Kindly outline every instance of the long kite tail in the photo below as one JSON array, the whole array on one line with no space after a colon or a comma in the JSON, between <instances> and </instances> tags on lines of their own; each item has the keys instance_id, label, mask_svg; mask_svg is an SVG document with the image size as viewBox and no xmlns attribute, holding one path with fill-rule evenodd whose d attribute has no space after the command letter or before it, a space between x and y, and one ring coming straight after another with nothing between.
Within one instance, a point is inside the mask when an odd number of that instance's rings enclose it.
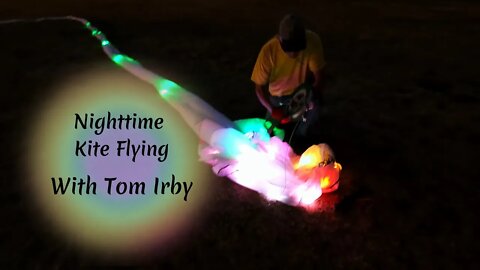
<instances>
[{"instance_id":1,"label":"long kite tail","mask_svg":"<svg viewBox=\"0 0 480 270\"><path fill-rule=\"evenodd\" d=\"M163 99L177 111L197 135L203 140L208 141L212 132L211 127L222 128L235 128L235 124L221 113L216 110L206 102L200 98L174 82L163 77L143 67L140 62L120 52L107 38L104 33L97 28L90 22L83 18L72 16L62 16L60 17L47 17L32 19L16 19L0 21L0 24L6 24L28 22L38 22L64 20L69 20L78 22L82 24L90 31L91 35L99 41L105 54L115 63L138 78L152 85Z\"/></svg>"}]
</instances>

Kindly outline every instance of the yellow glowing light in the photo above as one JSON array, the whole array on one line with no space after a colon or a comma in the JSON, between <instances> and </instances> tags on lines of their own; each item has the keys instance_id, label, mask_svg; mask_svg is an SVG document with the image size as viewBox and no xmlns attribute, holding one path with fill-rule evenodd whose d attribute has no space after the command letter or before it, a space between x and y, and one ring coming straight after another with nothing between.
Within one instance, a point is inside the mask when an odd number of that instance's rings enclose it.
<instances>
[{"instance_id":1,"label":"yellow glowing light","mask_svg":"<svg viewBox=\"0 0 480 270\"><path fill-rule=\"evenodd\" d=\"M302 154L298 163L296 164L295 169L300 168L310 169L316 167L323 159L321 148L317 145L312 145Z\"/></svg>"},{"instance_id":2,"label":"yellow glowing light","mask_svg":"<svg viewBox=\"0 0 480 270\"><path fill-rule=\"evenodd\" d=\"M334 168L337 169L342 170L342 168L341 164L340 164L336 162L334 162Z\"/></svg>"},{"instance_id":3,"label":"yellow glowing light","mask_svg":"<svg viewBox=\"0 0 480 270\"><path fill-rule=\"evenodd\" d=\"M330 178L329 176L325 176L325 177L321 179L320 184L322 189L328 187L330 184Z\"/></svg>"}]
</instances>

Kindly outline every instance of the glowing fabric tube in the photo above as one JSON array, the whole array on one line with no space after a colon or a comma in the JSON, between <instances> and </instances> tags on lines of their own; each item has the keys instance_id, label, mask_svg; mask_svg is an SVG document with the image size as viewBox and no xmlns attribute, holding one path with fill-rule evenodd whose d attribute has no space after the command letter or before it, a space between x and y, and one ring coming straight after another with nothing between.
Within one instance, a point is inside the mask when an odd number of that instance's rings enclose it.
<instances>
[{"instance_id":1,"label":"glowing fabric tube","mask_svg":"<svg viewBox=\"0 0 480 270\"><path fill-rule=\"evenodd\" d=\"M200 159L211 165L214 172L221 176L226 176L235 182L260 193L270 200L274 200L293 205L309 205L321 196L322 191L332 191L338 188L338 180L341 166L332 159L333 153L329 147L324 144L318 146L299 157L294 154L290 146L276 137L270 138L264 125L265 119L249 119L233 122L197 96L183 88L174 82L160 76L145 68L137 61L121 53L109 42L104 34L85 19L72 16L65 17L51 17L32 20L36 22L48 20L72 20L82 23L101 44L104 51L112 61L140 79L154 86L162 98L176 110L202 141L199 149ZM5 23L21 22L26 20L12 20L0 22ZM273 132L279 137L283 136L278 129Z\"/></svg>"}]
</instances>

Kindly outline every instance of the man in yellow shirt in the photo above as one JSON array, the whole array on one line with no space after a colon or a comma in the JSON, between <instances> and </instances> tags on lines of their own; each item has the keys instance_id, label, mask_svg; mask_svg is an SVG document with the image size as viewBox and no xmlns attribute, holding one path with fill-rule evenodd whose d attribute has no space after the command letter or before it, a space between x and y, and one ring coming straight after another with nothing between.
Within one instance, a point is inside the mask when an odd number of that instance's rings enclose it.
<instances>
[{"instance_id":1,"label":"man in yellow shirt","mask_svg":"<svg viewBox=\"0 0 480 270\"><path fill-rule=\"evenodd\" d=\"M278 114L280 108L280 114L282 114L282 106L288 103L297 89L304 87L312 89L313 95L317 98L321 98L322 73L325 63L322 44L320 38L316 33L304 28L300 18L294 15L289 14L282 19L279 25L279 33L269 40L262 48L259 54L252 74L251 79L255 84L256 93L259 100L269 113L276 120L280 120L283 116ZM317 105L314 110L307 112L307 122L312 122L312 116L315 117Z\"/></svg>"}]
</instances>

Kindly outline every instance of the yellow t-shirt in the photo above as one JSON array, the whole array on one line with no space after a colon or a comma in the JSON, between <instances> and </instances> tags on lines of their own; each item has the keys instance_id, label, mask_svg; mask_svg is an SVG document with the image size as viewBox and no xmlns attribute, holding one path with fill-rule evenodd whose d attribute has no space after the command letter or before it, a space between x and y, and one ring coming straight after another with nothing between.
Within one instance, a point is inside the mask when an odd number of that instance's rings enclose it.
<instances>
[{"instance_id":1,"label":"yellow t-shirt","mask_svg":"<svg viewBox=\"0 0 480 270\"><path fill-rule=\"evenodd\" d=\"M282 96L291 94L300 85L306 81L308 71L315 72L321 69L325 66L325 62L323 52L323 47L319 36L314 32L306 30L306 48L300 51L296 58L291 58L282 50L278 36L273 37L263 46L258 56L251 78L253 82L259 85L269 85L269 91L272 96Z\"/></svg>"}]
</instances>

